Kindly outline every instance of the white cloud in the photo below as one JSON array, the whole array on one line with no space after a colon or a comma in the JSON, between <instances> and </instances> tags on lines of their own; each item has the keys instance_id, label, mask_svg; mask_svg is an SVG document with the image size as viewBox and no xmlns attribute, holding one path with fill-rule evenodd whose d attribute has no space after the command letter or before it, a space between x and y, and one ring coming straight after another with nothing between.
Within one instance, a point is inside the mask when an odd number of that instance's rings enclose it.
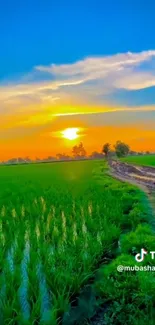
<instances>
[{"instance_id":1,"label":"white cloud","mask_svg":"<svg viewBox=\"0 0 155 325\"><path fill-rule=\"evenodd\" d=\"M155 76L148 72L144 73L142 68L143 73L141 76L141 70L138 72L134 71L134 68L141 68L141 64L155 58L155 51L144 51L139 53L133 53L129 52L124 54L118 54L110 56L87 58L81 61L71 64L56 65L54 64L46 67L42 66L35 67L35 69L44 72L48 73L55 77L61 84L61 80L65 79L69 82L70 78L74 78L73 85L85 83L89 81L106 81L108 86L119 88L119 83L121 88L132 89L136 89L136 83L137 85L137 89L149 87L149 84L154 85L155 81ZM132 77L141 79L141 83L138 81L134 83L132 88ZM126 78L126 82L123 86L123 78ZM129 78L127 77L129 73Z\"/></svg>"},{"instance_id":2,"label":"white cloud","mask_svg":"<svg viewBox=\"0 0 155 325\"><path fill-rule=\"evenodd\" d=\"M29 81L25 76L15 84L16 83L9 83L8 85L0 84L0 107L1 113L4 109L4 106L7 107L17 103L22 105L25 103L53 103L57 101L75 102L81 98L86 102L93 101L97 103L99 97L103 97L103 105L104 103L104 96L122 89L133 90L137 90L155 86L155 66L150 67L150 63L155 61L155 50L151 50L138 53L128 53L112 55L111 56L89 57L71 64L63 64L59 65L53 64L49 66L37 66L30 73L31 77ZM38 81L38 75L40 79Z\"/></svg>"},{"instance_id":3,"label":"white cloud","mask_svg":"<svg viewBox=\"0 0 155 325\"><path fill-rule=\"evenodd\" d=\"M130 90L138 90L148 88L154 86L155 86L155 74L154 75L153 72L153 71L149 73L145 72L146 73L139 71L138 72L128 71L128 75L123 75L116 79L114 83L114 87L119 88ZM155 73L155 70L154 72Z\"/></svg>"}]
</instances>

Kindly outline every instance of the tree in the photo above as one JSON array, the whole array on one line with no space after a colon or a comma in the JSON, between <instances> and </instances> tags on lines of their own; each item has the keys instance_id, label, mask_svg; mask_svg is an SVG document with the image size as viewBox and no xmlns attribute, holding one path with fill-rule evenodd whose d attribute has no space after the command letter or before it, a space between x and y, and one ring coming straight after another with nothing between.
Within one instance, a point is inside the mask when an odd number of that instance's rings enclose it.
<instances>
[{"instance_id":1,"label":"tree","mask_svg":"<svg viewBox=\"0 0 155 325\"><path fill-rule=\"evenodd\" d=\"M128 155L129 151L130 151L130 147L126 144L120 141L117 141L114 147L115 149L116 155L119 157L126 157L124 156Z\"/></svg>"},{"instance_id":2,"label":"tree","mask_svg":"<svg viewBox=\"0 0 155 325\"><path fill-rule=\"evenodd\" d=\"M130 150L129 153L131 155L137 155L137 152L136 151Z\"/></svg>"},{"instance_id":3,"label":"tree","mask_svg":"<svg viewBox=\"0 0 155 325\"><path fill-rule=\"evenodd\" d=\"M33 161L27 156L24 158L25 162L30 163Z\"/></svg>"},{"instance_id":4,"label":"tree","mask_svg":"<svg viewBox=\"0 0 155 325\"><path fill-rule=\"evenodd\" d=\"M50 156L49 155L46 159L46 161L55 161L56 159L56 157Z\"/></svg>"},{"instance_id":5,"label":"tree","mask_svg":"<svg viewBox=\"0 0 155 325\"><path fill-rule=\"evenodd\" d=\"M89 157L92 159L100 159L104 157L103 155L104 154L96 151L94 151L94 153L93 151Z\"/></svg>"},{"instance_id":6,"label":"tree","mask_svg":"<svg viewBox=\"0 0 155 325\"><path fill-rule=\"evenodd\" d=\"M82 142L79 142L81 143L77 146L76 144L73 148L72 151L72 153L75 159L78 158L84 158L86 155L86 151L84 147Z\"/></svg>"},{"instance_id":7,"label":"tree","mask_svg":"<svg viewBox=\"0 0 155 325\"><path fill-rule=\"evenodd\" d=\"M71 158L69 156L64 153L63 154L59 153L57 155L56 153L56 158L59 160L68 160Z\"/></svg>"},{"instance_id":8,"label":"tree","mask_svg":"<svg viewBox=\"0 0 155 325\"><path fill-rule=\"evenodd\" d=\"M104 153L106 157L109 155L110 151L110 146L112 146L108 143L105 143L103 146L102 152Z\"/></svg>"},{"instance_id":9,"label":"tree","mask_svg":"<svg viewBox=\"0 0 155 325\"><path fill-rule=\"evenodd\" d=\"M82 141L79 145L80 158L81 157L83 157L83 159L86 155L86 151L84 147Z\"/></svg>"}]
</instances>

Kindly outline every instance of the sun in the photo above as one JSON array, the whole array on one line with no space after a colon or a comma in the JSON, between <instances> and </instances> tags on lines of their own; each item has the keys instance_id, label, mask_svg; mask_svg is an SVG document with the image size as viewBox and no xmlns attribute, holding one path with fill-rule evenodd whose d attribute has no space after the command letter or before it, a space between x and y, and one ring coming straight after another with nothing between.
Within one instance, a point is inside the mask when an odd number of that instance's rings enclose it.
<instances>
[{"instance_id":1,"label":"sun","mask_svg":"<svg viewBox=\"0 0 155 325\"><path fill-rule=\"evenodd\" d=\"M64 130L60 133L62 133L62 137L69 140L74 140L80 136L76 133L80 130L77 128L68 128Z\"/></svg>"}]
</instances>

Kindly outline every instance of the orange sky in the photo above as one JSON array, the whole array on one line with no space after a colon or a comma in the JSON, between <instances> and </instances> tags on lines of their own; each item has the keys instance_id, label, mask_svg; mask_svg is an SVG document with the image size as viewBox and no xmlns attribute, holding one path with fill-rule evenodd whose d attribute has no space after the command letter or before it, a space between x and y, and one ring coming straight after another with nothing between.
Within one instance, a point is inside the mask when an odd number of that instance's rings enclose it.
<instances>
[{"instance_id":1,"label":"orange sky","mask_svg":"<svg viewBox=\"0 0 155 325\"><path fill-rule=\"evenodd\" d=\"M155 151L155 111L153 87L155 83L155 75L152 74L153 65L155 58L155 51L148 50L137 53L124 53L107 56L93 57L88 57L72 63L64 64L52 64L48 66L40 66L32 67L32 71L12 80L8 80L4 83L0 82L0 161L14 157L23 157L28 156L32 158L39 157L55 156L58 153L64 153L71 154L73 146L82 141L88 154L94 151L101 151L104 143L109 142L112 146L118 140L124 141L130 146L132 150L143 151ZM80 128L79 137L75 140L69 140L62 138L61 132L67 128ZM151 91L152 97L148 97L148 90Z\"/></svg>"},{"instance_id":2,"label":"orange sky","mask_svg":"<svg viewBox=\"0 0 155 325\"><path fill-rule=\"evenodd\" d=\"M138 123L138 117L136 122L132 120L129 122L124 118L125 126L122 121L119 124L119 117L116 124L116 116L117 112L105 113L101 114L103 121L101 125L97 125L98 121L95 123L95 114L87 114L89 108L85 109L85 114L77 115L55 116L46 111L43 113L30 114L27 116L20 115L14 116L12 118L4 116L2 125L1 126L1 133L3 129L3 137L0 141L1 152L0 153L0 159L3 160L15 157L23 157L28 156L32 158L39 157L41 158L54 155L54 156L58 153L64 153L71 154L72 147L82 141L89 155L92 151L101 151L102 147L105 142L109 142L113 145L118 140L124 141L131 146L132 150L138 150L136 151L146 150L155 151L155 135L154 124L151 130L148 126L146 129L146 124L142 123ZM62 138L61 131L67 128L72 128L76 126L80 130L78 139L73 140L69 140ZM110 118L108 117L112 125L108 125L108 120L105 124L104 118L105 114L111 114ZM120 112L118 111L120 116L124 115L124 111ZM96 110L100 111L100 107ZM102 118L98 118L99 122Z\"/></svg>"}]
</instances>

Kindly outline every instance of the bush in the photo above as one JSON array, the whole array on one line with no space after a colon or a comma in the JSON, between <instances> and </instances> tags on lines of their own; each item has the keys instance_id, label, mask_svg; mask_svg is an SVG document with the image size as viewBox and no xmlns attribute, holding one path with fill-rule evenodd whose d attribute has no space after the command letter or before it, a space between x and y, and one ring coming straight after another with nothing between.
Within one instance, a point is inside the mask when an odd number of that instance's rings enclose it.
<instances>
[{"instance_id":1,"label":"bush","mask_svg":"<svg viewBox=\"0 0 155 325\"><path fill-rule=\"evenodd\" d=\"M124 253L134 254L139 253L142 248L146 249L148 251L155 250L155 243L154 236L152 232L151 227L148 225L138 225L136 231L133 231L128 234L122 238L121 243L121 251Z\"/></svg>"}]
</instances>

